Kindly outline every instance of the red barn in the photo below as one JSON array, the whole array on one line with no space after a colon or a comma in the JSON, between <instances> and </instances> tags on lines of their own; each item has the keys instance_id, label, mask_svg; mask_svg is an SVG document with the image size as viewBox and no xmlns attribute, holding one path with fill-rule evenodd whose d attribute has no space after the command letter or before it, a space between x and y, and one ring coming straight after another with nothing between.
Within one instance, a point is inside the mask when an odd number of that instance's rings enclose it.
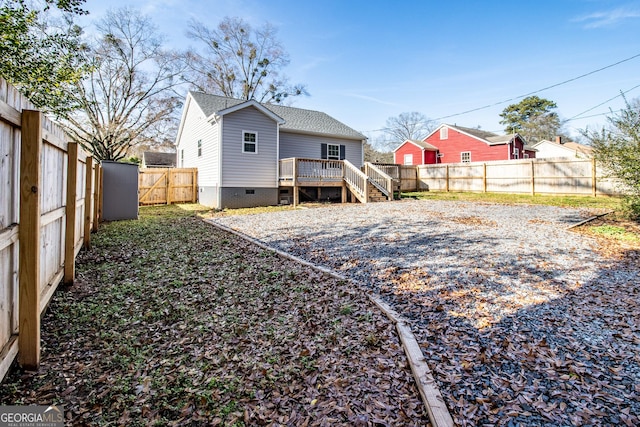
<instances>
[{"instance_id":1,"label":"red barn","mask_svg":"<svg viewBox=\"0 0 640 427\"><path fill-rule=\"evenodd\" d=\"M394 150L394 163L406 165L414 165L431 164L436 163L438 148L420 140L406 140L405 142Z\"/></svg>"},{"instance_id":2,"label":"red barn","mask_svg":"<svg viewBox=\"0 0 640 427\"><path fill-rule=\"evenodd\" d=\"M435 157L431 156L428 161L416 164L449 163L461 163L531 158L535 158L535 149L527 145L524 139L518 134L500 135L477 129L442 124L424 139L423 145L436 148ZM413 154L407 140L393 152L397 163L403 163L405 154Z\"/></svg>"}]
</instances>

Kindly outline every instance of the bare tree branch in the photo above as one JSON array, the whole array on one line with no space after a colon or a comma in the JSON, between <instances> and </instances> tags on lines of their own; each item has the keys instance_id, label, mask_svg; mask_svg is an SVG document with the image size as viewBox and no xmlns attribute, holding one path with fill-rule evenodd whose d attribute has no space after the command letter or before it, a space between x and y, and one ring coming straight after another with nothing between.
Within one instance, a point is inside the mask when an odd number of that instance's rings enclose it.
<instances>
[{"instance_id":1,"label":"bare tree branch","mask_svg":"<svg viewBox=\"0 0 640 427\"><path fill-rule=\"evenodd\" d=\"M268 23L256 30L239 18L225 17L214 31L196 20L190 22L187 36L200 42L203 47L203 53L192 50L183 56L188 70L182 78L198 90L239 99L255 99L261 102L279 103L292 96L307 94L304 85L289 85L286 77L281 74L281 70L289 64L289 57L277 38L277 30Z\"/></svg>"},{"instance_id":2,"label":"bare tree branch","mask_svg":"<svg viewBox=\"0 0 640 427\"><path fill-rule=\"evenodd\" d=\"M161 132L167 123L175 120L173 114L183 98L178 96L174 89L180 82L180 76L184 71L184 63L177 54L162 49L162 40L151 21L134 9L123 8L110 11L98 25L99 36L92 44L88 57L92 65L92 73L76 86L75 100L80 107L78 111L67 116L64 124L71 136L98 159L118 160L126 156L128 148L141 141L156 138L160 141L165 139Z\"/></svg>"}]
</instances>

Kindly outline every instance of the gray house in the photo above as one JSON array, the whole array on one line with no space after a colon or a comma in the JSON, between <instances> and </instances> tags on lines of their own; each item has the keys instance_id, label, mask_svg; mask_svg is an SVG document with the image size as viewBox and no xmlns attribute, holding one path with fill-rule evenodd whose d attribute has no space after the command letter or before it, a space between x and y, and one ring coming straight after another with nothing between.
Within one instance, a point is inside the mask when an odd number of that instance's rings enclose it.
<instances>
[{"instance_id":1,"label":"gray house","mask_svg":"<svg viewBox=\"0 0 640 427\"><path fill-rule=\"evenodd\" d=\"M326 114L321 112L277 105L262 104L254 100L242 100L190 91L186 98L176 142L179 167L198 168L199 199L202 204L216 208L231 208L273 205L281 203L296 203L301 195L322 199L336 195L346 201L349 193L362 202L370 201L368 185L369 180L363 171L365 136Z\"/></svg>"}]
</instances>

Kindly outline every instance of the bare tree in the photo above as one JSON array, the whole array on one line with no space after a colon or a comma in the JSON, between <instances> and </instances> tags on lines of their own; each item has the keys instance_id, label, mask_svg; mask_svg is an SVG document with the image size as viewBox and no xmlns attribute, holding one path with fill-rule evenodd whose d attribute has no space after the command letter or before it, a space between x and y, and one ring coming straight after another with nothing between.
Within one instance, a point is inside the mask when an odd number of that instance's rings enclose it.
<instances>
[{"instance_id":1,"label":"bare tree","mask_svg":"<svg viewBox=\"0 0 640 427\"><path fill-rule=\"evenodd\" d=\"M189 70L185 78L196 90L241 99L254 99L260 102L281 103L288 97L307 94L303 85L288 85L288 79L280 71L290 63L288 55L277 38L277 30L267 22L262 28L254 29L241 19L225 17L214 31L196 20L190 22L187 36L202 43L204 50L203 54L190 50L185 57Z\"/></svg>"},{"instance_id":2,"label":"bare tree","mask_svg":"<svg viewBox=\"0 0 640 427\"><path fill-rule=\"evenodd\" d=\"M427 117L423 114L418 112L405 112L395 117L391 117L387 119L385 127L383 131L387 134L390 139L387 143L391 146L396 146L408 139L421 139L425 137L436 128L435 122Z\"/></svg>"},{"instance_id":3,"label":"bare tree","mask_svg":"<svg viewBox=\"0 0 640 427\"><path fill-rule=\"evenodd\" d=\"M161 138L174 123L174 111L180 104L181 99L173 89L179 83L180 63L178 56L162 49L162 40L151 20L130 7L109 11L106 17L97 24L99 35L88 51L89 59L92 65L92 73L77 85L75 95L79 110L66 116L65 125L70 135L89 152L100 160L119 160L126 156L128 148L138 142Z\"/></svg>"}]
</instances>

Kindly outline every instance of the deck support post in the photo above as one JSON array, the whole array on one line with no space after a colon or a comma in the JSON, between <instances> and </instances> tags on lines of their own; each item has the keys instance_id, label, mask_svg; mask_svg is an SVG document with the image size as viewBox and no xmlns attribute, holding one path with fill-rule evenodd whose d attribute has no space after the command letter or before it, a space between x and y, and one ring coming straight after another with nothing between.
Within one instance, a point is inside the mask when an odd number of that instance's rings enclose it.
<instances>
[{"instance_id":1,"label":"deck support post","mask_svg":"<svg viewBox=\"0 0 640 427\"><path fill-rule=\"evenodd\" d=\"M347 203L347 189L346 184L343 179L343 181L341 189L341 202L344 203L342 204Z\"/></svg>"},{"instance_id":2,"label":"deck support post","mask_svg":"<svg viewBox=\"0 0 640 427\"><path fill-rule=\"evenodd\" d=\"M299 195L297 183L298 167L298 159L294 157L293 162L293 203L294 209L299 203Z\"/></svg>"}]
</instances>

